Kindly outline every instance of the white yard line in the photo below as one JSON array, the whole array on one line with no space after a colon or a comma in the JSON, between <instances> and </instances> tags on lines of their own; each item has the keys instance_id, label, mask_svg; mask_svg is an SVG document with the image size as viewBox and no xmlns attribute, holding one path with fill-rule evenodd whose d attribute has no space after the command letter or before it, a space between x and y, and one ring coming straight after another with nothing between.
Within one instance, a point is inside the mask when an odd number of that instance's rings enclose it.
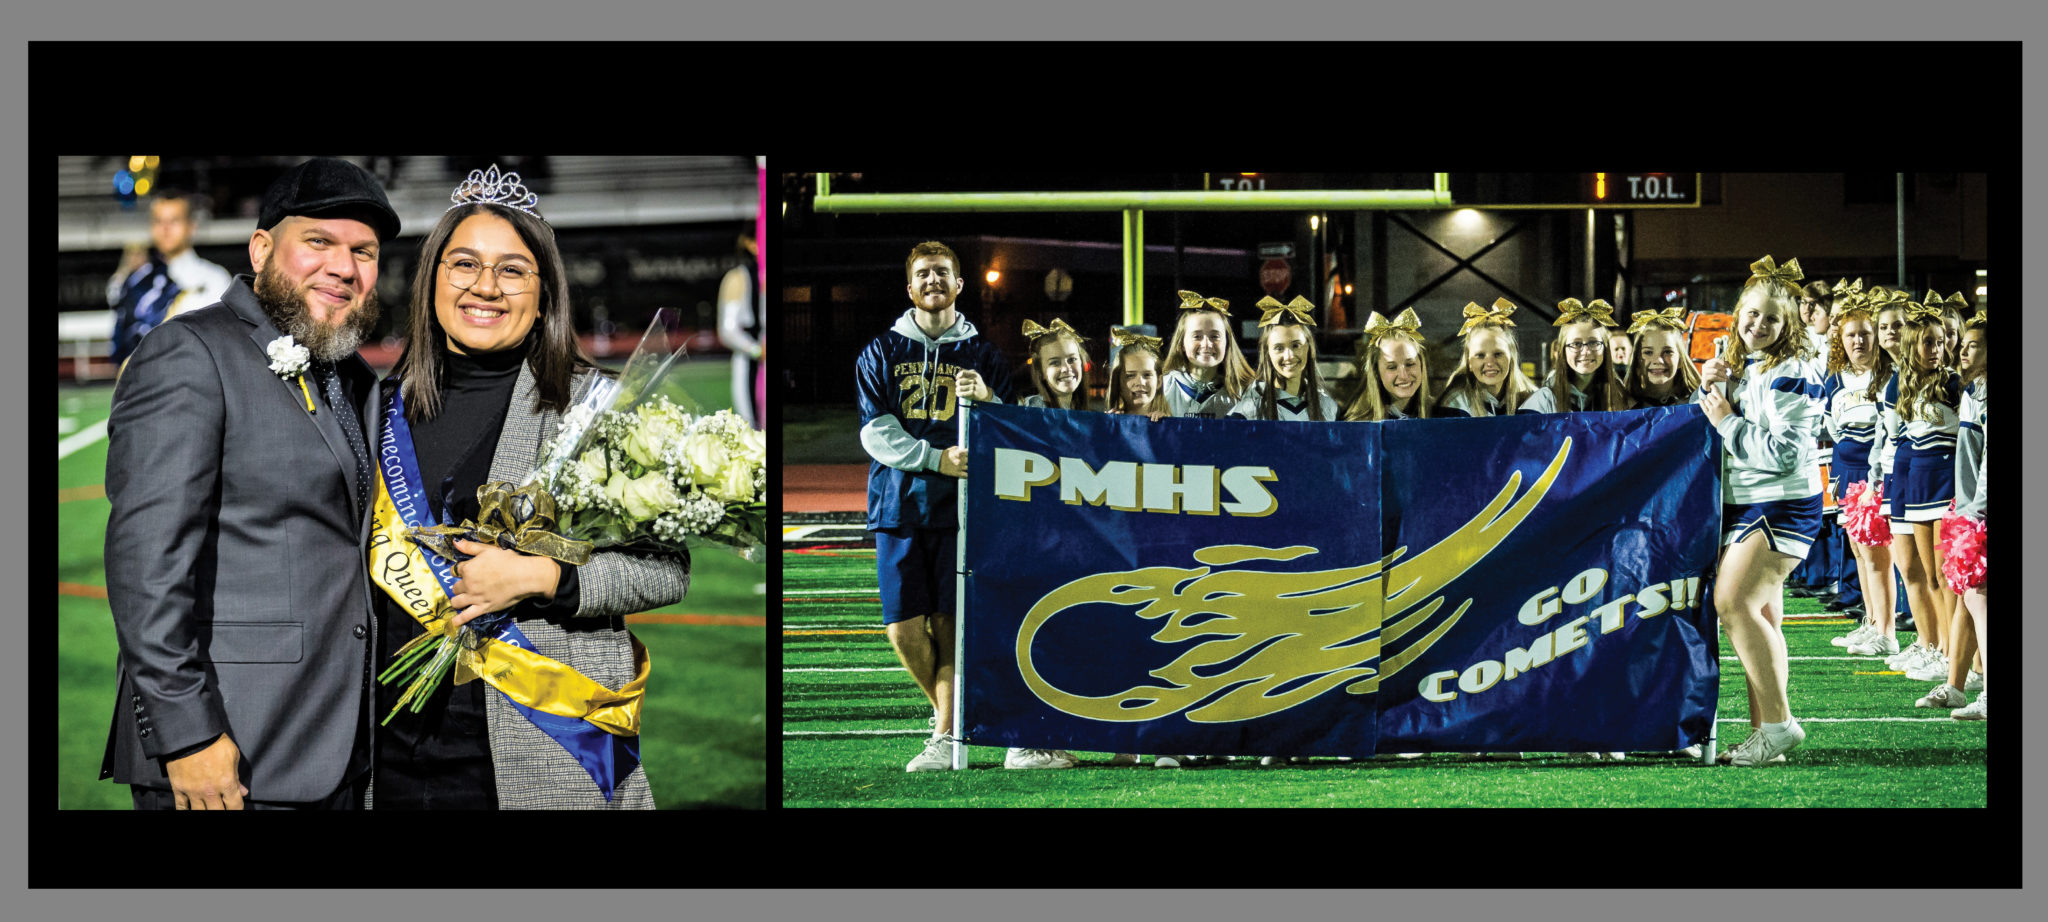
<instances>
[{"instance_id":1,"label":"white yard line","mask_svg":"<svg viewBox=\"0 0 2048 922\"><path fill-rule=\"evenodd\" d=\"M783 730L781 736L786 737L841 735L893 735L916 736L930 733L928 728L910 729L856 729L834 730ZM1919 722L1957 724L1964 723L1945 717L1919 718L1891 717L1873 718L1801 718L1800 723L1889 722ZM1719 723L1747 723L1747 718L1722 718Z\"/></svg>"},{"instance_id":2,"label":"white yard line","mask_svg":"<svg viewBox=\"0 0 2048 922\"><path fill-rule=\"evenodd\" d=\"M77 433L61 440L58 447L59 461L105 437L108 424L108 420L100 420Z\"/></svg>"},{"instance_id":3,"label":"white yard line","mask_svg":"<svg viewBox=\"0 0 2048 922\"><path fill-rule=\"evenodd\" d=\"M879 590L871 586L855 586L841 589L805 589L801 590L787 589L782 590L781 594L786 597L805 596L865 595L870 594L878 594Z\"/></svg>"},{"instance_id":4,"label":"white yard line","mask_svg":"<svg viewBox=\"0 0 2048 922\"><path fill-rule=\"evenodd\" d=\"M787 667L781 670L785 673L822 672L892 672L903 671L903 667L899 666L877 667Z\"/></svg>"}]
</instances>

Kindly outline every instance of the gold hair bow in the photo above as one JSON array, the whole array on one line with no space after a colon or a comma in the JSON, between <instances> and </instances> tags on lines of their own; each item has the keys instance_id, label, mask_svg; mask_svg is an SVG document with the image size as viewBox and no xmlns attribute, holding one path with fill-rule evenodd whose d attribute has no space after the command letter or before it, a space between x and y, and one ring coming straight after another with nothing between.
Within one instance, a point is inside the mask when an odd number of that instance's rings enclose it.
<instances>
[{"instance_id":1,"label":"gold hair bow","mask_svg":"<svg viewBox=\"0 0 2048 922\"><path fill-rule=\"evenodd\" d=\"M1969 303L1961 292L1956 292L1945 298L1940 298L1935 292L1930 291L1925 302L1929 307L1945 305L1960 313L1969 307Z\"/></svg>"},{"instance_id":2,"label":"gold hair bow","mask_svg":"<svg viewBox=\"0 0 2048 922\"><path fill-rule=\"evenodd\" d=\"M1940 323L1942 319L1942 313L1937 306L1908 301L1903 306L1903 321L1911 323Z\"/></svg>"},{"instance_id":3,"label":"gold hair bow","mask_svg":"<svg viewBox=\"0 0 2048 922\"><path fill-rule=\"evenodd\" d=\"M1986 314L1987 308L1983 306L1979 306L1970 320L1966 321L1964 325L1966 329L1979 329L1984 328L1986 321Z\"/></svg>"},{"instance_id":4,"label":"gold hair bow","mask_svg":"<svg viewBox=\"0 0 2048 922\"><path fill-rule=\"evenodd\" d=\"M1637 311L1631 315L1632 322L1626 331L1626 335L1633 335L1652 326L1660 326L1683 332L1685 328L1683 319L1686 312L1685 307L1673 306L1660 311L1656 310Z\"/></svg>"},{"instance_id":5,"label":"gold hair bow","mask_svg":"<svg viewBox=\"0 0 2048 922\"><path fill-rule=\"evenodd\" d=\"M1568 298L1558 303L1560 315L1553 325L1559 327L1572 323L1591 320L1602 326L1612 327L1617 325L1612 315L1612 308L1603 300L1596 299L1589 304L1583 304L1574 298Z\"/></svg>"},{"instance_id":6,"label":"gold hair bow","mask_svg":"<svg viewBox=\"0 0 2048 922\"><path fill-rule=\"evenodd\" d=\"M1128 348L1134 345L1148 346L1157 351L1163 344L1163 338L1121 330L1111 329L1110 338L1119 349Z\"/></svg>"},{"instance_id":7,"label":"gold hair bow","mask_svg":"<svg viewBox=\"0 0 2048 922\"><path fill-rule=\"evenodd\" d=\"M1206 298L1193 291L1182 290L1177 293L1182 300L1180 310L1187 310L1214 309L1228 316L1229 312L1229 301L1219 298Z\"/></svg>"},{"instance_id":8,"label":"gold hair bow","mask_svg":"<svg viewBox=\"0 0 2048 922\"><path fill-rule=\"evenodd\" d=\"M1262 328L1278 322L1284 312L1291 315L1301 325L1315 326L1311 312L1315 305L1302 296L1297 295L1293 300L1284 305L1268 295L1255 304L1264 311L1258 326Z\"/></svg>"},{"instance_id":9,"label":"gold hair bow","mask_svg":"<svg viewBox=\"0 0 2048 922\"><path fill-rule=\"evenodd\" d=\"M1055 335L1062 332L1074 336L1077 340L1082 338L1071 326L1061 319L1055 318L1049 326L1042 326L1029 319L1023 320L1022 331L1029 341L1031 346L1035 351L1039 339L1051 335Z\"/></svg>"},{"instance_id":10,"label":"gold hair bow","mask_svg":"<svg viewBox=\"0 0 2048 922\"><path fill-rule=\"evenodd\" d=\"M1469 302L1463 309L1464 322L1458 335L1463 336L1467 334L1474 328L1481 325L1516 326L1508 316L1517 309L1516 305L1503 297L1496 300L1491 309L1481 308L1474 302Z\"/></svg>"},{"instance_id":11,"label":"gold hair bow","mask_svg":"<svg viewBox=\"0 0 2048 922\"><path fill-rule=\"evenodd\" d=\"M1388 333L1403 332L1420 338L1420 329L1419 318L1412 307L1404 309L1394 320L1389 320L1378 312L1371 313L1363 329L1366 343L1369 347Z\"/></svg>"},{"instance_id":12,"label":"gold hair bow","mask_svg":"<svg viewBox=\"0 0 2048 922\"><path fill-rule=\"evenodd\" d=\"M1750 264L1750 268L1753 274L1751 282L1759 279L1780 281L1795 286L1804 277L1796 258L1789 260L1781 266L1777 265L1770 256L1766 255L1759 260Z\"/></svg>"}]
</instances>

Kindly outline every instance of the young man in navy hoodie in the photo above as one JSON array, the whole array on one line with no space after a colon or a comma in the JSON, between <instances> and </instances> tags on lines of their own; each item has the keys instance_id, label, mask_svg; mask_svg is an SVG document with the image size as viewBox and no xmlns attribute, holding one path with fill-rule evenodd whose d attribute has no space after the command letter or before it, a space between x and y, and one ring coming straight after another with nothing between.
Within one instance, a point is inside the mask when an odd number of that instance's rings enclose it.
<instances>
[{"instance_id":1,"label":"young man in navy hoodie","mask_svg":"<svg viewBox=\"0 0 2048 922\"><path fill-rule=\"evenodd\" d=\"M1001 403L1011 397L1007 360L953 306L965 285L958 256L941 242L924 242L913 248L905 264L912 307L861 353L856 370L862 445L871 457L866 528L875 532L880 590L887 636L899 659L933 706L932 734L907 771L948 769L954 725L952 702L954 675L955 570L957 555L957 480L967 477L966 450L958 444L957 397Z\"/></svg>"}]
</instances>

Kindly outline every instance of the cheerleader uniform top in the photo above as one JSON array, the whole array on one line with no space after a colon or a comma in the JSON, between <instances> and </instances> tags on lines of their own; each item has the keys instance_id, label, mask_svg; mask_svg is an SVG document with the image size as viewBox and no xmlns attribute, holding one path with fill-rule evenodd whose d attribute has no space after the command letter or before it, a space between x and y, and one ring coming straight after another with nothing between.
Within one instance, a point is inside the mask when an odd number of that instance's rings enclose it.
<instances>
[{"instance_id":1,"label":"cheerleader uniform top","mask_svg":"<svg viewBox=\"0 0 2048 922\"><path fill-rule=\"evenodd\" d=\"M1878 403L1880 417L1879 440L1882 469L1895 475L1898 471L1900 450L1925 453L1955 450L1960 423L1960 402L1962 389L1959 375L1950 372L1946 381L1941 383L1936 399L1916 409L1916 420L1906 421L1897 406L1902 378L1896 374L1887 383ZM1958 403L1957 407L1948 406L1950 402ZM1874 461L1873 472L1880 466Z\"/></svg>"},{"instance_id":2,"label":"cheerleader uniform top","mask_svg":"<svg viewBox=\"0 0 2048 922\"><path fill-rule=\"evenodd\" d=\"M1980 378L1963 394L1956 442L1955 465L1955 499L1957 512L1983 518L1985 513L1984 464L1985 457L1986 381Z\"/></svg>"},{"instance_id":3,"label":"cheerleader uniform top","mask_svg":"<svg viewBox=\"0 0 2048 922\"><path fill-rule=\"evenodd\" d=\"M1795 357L1766 368L1755 354L1748 358L1746 371L1732 389L1733 411L1715 426L1724 443L1723 460L1724 503L1740 505L1814 497L1822 493L1815 435L1822 423L1821 382L1808 362Z\"/></svg>"},{"instance_id":4,"label":"cheerleader uniform top","mask_svg":"<svg viewBox=\"0 0 2048 922\"><path fill-rule=\"evenodd\" d=\"M1171 416L1182 417L1222 418L1230 412L1235 404L1222 389L1222 372L1218 372L1216 380L1205 384L1197 381L1186 371L1177 369L1165 376L1163 386Z\"/></svg>"},{"instance_id":5,"label":"cheerleader uniform top","mask_svg":"<svg viewBox=\"0 0 2048 922\"><path fill-rule=\"evenodd\" d=\"M1501 415L1505 412L1503 399L1485 392L1480 395L1483 413L1476 410L1465 389L1460 388L1450 391L1441 399L1438 405L1439 409L1457 410L1462 415L1468 417ZM1525 414L1538 412L1530 408L1530 402L1536 399L1533 392L1518 408L1517 414ZM1540 389L1535 393L1545 393Z\"/></svg>"},{"instance_id":6,"label":"cheerleader uniform top","mask_svg":"<svg viewBox=\"0 0 2048 922\"><path fill-rule=\"evenodd\" d=\"M1556 380L1557 372L1553 371L1546 379L1544 385L1540 387L1523 402L1518 412L1537 413L1547 413L1564 412L1557 404L1552 387ZM1587 395L1567 381L1568 400L1571 404L1569 410L1573 412L1585 411L1587 404Z\"/></svg>"},{"instance_id":7,"label":"cheerleader uniform top","mask_svg":"<svg viewBox=\"0 0 2048 922\"><path fill-rule=\"evenodd\" d=\"M1232 418L1247 419L1259 419L1264 382L1254 382L1230 410L1228 415ZM1301 421L1309 420L1307 400L1301 397L1291 396L1283 392L1276 395L1276 414L1278 420ZM1341 421L1341 413L1335 402L1328 394L1318 390L1313 396L1321 402L1324 421Z\"/></svg>"},{"instance_id":8,"label":"cheerleader uniform top","mask_svg":"<svg viewBox=\"0 0 2048 922\"><path fill-rule=\"evenodd\" d=\"M891 329L864 348L856 364L857 401L860 412L862 446L872 458L868 481L867 530L901 527L957 529L957 478L938 473L944 449L957 445L958 428L955 377L962 370L977 370L998 403L1010 399L1009 365L997 347L976 335L976 328L963 316L936 339L926 336L915 322L916 308L908 308Z\"/></svg>"},{"instance_id":9,"label":"cheerleader uniform top","mask_svg":"<svg viewBox=\"0 0 2048 922\"><path fill-rule=\"evenodd\" d=\"M1833 456L1835 466L1849 468L1869 468L1872 462L1871 456L1880 421L1878 405L1867 396L1872 372L1868 370L1861 372L1845 369L1828 375L1823 386L1823 407L1825 430L1834 441Z\"/></svg>"},{"instance_id":10,"label":"cheerleader uniform top","mask_svg":"<svg viewBox=\"0 0 2048 922\"><path fill-rule=\"evenodd\" d=\"M1017 405L1028 407L1058 409L1050 404L1047 399L1034 393L1019 400ZM1087 401L1085 397L1078 393L1075 396L1075 401L1078 405L1073 409L1080 410L1093 409L1085 405Z\"/></svg>"}]
</instances>

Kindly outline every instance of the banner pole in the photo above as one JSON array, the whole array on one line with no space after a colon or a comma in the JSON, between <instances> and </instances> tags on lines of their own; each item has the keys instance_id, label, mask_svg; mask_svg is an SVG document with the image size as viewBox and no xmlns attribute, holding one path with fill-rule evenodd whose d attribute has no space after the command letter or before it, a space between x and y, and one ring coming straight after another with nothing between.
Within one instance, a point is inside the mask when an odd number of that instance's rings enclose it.
<instances>
[{"instance_id":1,"label":"banner pole","mask_svg":"<svg viewBox=\"0 0 2048 922\"><path fill-rule=\"evenodd\" d=\"M952 770L967 769L967 752L964 740L964 638L968 592L965 581L967 570L967 510L969 481L963 479L956 490L959 534L956 544L956 614L954 626L955 668L952 692L953 743ZM971 403L964 395L957 395L958 443L965 450L968 445L968 419Z\"/></svg>"}]
</instances>

